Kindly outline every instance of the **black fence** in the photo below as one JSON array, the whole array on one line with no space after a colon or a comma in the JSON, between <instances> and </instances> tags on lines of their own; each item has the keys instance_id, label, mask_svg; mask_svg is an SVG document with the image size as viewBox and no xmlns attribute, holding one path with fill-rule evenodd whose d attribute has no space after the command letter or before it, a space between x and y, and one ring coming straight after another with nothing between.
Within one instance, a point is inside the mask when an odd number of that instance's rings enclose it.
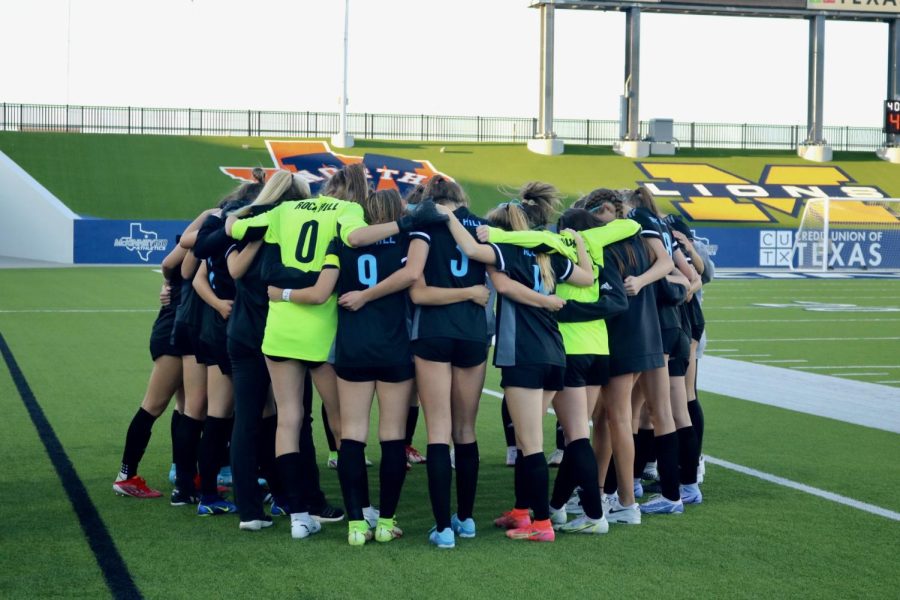
<instances>
[{"instance_id":1,"label":"black fence","mask_svg":"<svg viewBox=\"0 0 900 600\"><path fill-rule=\"evenodd\" d=\"M278 136L323 138L338 133L340 114L327 112L300 112L47 105L3 103L0 107L0 131L41 131L134 134L273 137ZM350 113L348 117L348 132L355 138L393 140L525 143L537 134L537 119L525 118L380 114L376 113ZM730 148L747 150L794 149L806 138L805 126L784 125L675 122L674 127L675 144L682 148ZM619 139L619 122L614 120L554 119L554 131L565 143L610 146ZM835 151L873 151L885 144L885 135L879 128L825 126L824 137ZM646 137L650 122L641 121L641 134Z\"/></svg>"}]
</instances>

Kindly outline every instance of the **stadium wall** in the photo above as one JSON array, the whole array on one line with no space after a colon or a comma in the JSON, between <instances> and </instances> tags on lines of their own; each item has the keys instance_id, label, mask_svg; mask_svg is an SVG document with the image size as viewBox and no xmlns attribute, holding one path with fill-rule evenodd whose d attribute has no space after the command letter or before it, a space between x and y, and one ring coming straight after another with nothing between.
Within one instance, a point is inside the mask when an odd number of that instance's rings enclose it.
<instances>
[{"instance_id":1,"label":"stadium wall","mask_svg":"<svg viewBox=\"0 0 900 600\"><path fill-rule=\"evenodd\" d=\"M74 224L79 217L5 154L0 151L0 209L3 215L0 219L0 256L71 264L73 260Z\"/></svg>"}]
</instances>

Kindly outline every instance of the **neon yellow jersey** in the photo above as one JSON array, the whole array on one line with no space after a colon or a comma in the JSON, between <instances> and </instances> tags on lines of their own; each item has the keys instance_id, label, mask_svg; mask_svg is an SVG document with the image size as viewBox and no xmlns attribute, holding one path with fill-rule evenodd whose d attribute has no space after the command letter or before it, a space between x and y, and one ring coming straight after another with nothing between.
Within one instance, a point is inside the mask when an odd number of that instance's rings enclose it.
<instances>
[{"instance_id":1,"label":"neon yellow jersey","mask_svg":"<svg viewBox=\"0 0 900 600\"><path fill-rule=\"evenodd\" d=\"M251 228L266 227L265 242L279 244L281 260L284 265L304 271L318 271L337 264L337 258L328 254L328 246L336 236L349 245L347 238L352 231L366 226L362 207L356 203L321 196L313 199L286 202L265 213L235 222L232 228L232 237L240 241ZM327 361L335 337L337 326L337 297L333 295L322 305L304 305L287 302L270 302L262 346L263 353L272 356L317 361Z\"/></svg>"},{"instance_id":2,"label":"neon yellow jersey","mask_svg":"<svg viewBox=\"0 0 900 600\"><path fill-rule=\"evenodd\" d=\"M559 234L546 230L508 231L493 227L489 227L489 243L505 243L526 248L535 249L536 251L550 254L555 253L560 254L577 264L578 260L577 249L572 237L566 234Z\"/></svg>"},{"instance_id":3,"label":"neon yellow jersey","mask_svg":"<svg viewBox=\"0 0 900 600\"><path fill-rule=\"evenodd\" d=\"M628 219L618 219L600 227L594 228L580 232L594 264L593 268L594 284L587 287L579 287L564 283L559 284L555 293L564 299L592 303L598 301L600 291L597 282L600 267L604 265L603 252L605 246L628 238L641 231L641 226L635 221ZM566 354L576 355L581 354L609 355L609 348L607 330L605 320L601 319L595 321L574 323L566 322L558 322L563 339Z\"/></svg>"}]
</instances>

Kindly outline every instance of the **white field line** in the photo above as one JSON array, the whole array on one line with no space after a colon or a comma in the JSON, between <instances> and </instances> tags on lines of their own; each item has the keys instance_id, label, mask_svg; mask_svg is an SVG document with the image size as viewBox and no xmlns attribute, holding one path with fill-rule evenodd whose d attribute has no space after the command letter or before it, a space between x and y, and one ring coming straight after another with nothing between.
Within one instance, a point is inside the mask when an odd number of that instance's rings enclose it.
<instances>
[{"instance_id":1,"label":"white field line","mask_svg":"<svg viewBox=\"0 0 900 600\"><path fill-rule=\"evenodd\" d=\"M768 360L760 360L754 361L760 363L771 363L775 364L780 363L804 363L809 362L805 359L772 359Z\"/></svg>"},{"instance_id":2,"label":"white field line","mask_svg":"<svg viewBox=\"0 0 900 600\"><path fill-rule=\"evenodd\" d=\"M720 459L708 455L704 455L706 461L717 466L732 470L779 485L800 491L847 506L896 521L900 521L900 514L883 508L856 500L804 484ZM484 388L481 393L498 398L502 398L503 394L494 390ZM550 414L556 414L550 408Z\"/></svg>"},{"instance_id":3,"label":"white field line","mask_svg":"<svg viewBox=\"0 0 900 600\"><path fill-rule=\"evenodd\" d=\"M81 308L77 309L0 309L0 314L36 314L34 313L49 314L57 313L64 314L86 314L109 313L153 313L158 312L158 309L84 309Z\"/></svg>"},{"instance_id":4,"label":"white field line","mask_svg":"<svg viewBox=\"0 0 900 600\"><path fill-rule=\"evenodd\" d=\"M844 342L849 341L891 341L900 340L900 337L811 337L809 338L751 338L729 339L717 339L716 341L724 343L742 343L755 342L769 344L775 342L797 342L840 341Z\"/></svg>"},{"instance_id":5,"label":"white field line","mask_svg":"<svg viewBox=\"0 0 900 600\"><path fill-rule=\"evenodd\" d=\"M762 358L771 356L771 354L729 354L726 358L758 358L762 357Z\"/></svg>"},{"instance_id":6,"label":"white field line","mask_svg":"<svg viewBox=\"0 0 900 600\"><path fill-rule=\"evenodd\" d=\"M711 348L707 348L706 352L711 353L723 353L738 352L741 350L737 349L725 349Z\"/></svg>"},{"instance_id":7,"label":"white field line","mask_svg":"<svg viewBox=\"0 0 900 600\"><path fill-rule=\"evenodd\" d=\"M863 502L824 490L774 475L710 456L705 454L705 460L709 463L772 483L800 491L840 504L892 520L900 522L900 513L895 512L878 506Z\"/></svg>"},{"instance_id":8,"label":"white field line","mask_svg":"<svg viewBox=\"0 0 900 600\"><path fill-rule=\"evenodd\" d=\"M841 366L804 366L790 367L795 369L810 370L831 370L854 369L900 369L900 365L843 365Z\"/></svg>"},{"instance_id":9,"label":"white field line","mask_svg":"<svg viewBox=\"0 0 900 600\"><path fill-rule=\"evenodd\" d=\"M840 376L886 376L889 374L885 372L852 372L848 373L841 373Z\"/></svg>"},{"instance_id":10,"label":"white field line","mask_svg":"<svg viewBox=\"0 0 900 600\"><path fill-rule=\"evenodd\" d=\"M900 380L888 380L884 381L879 381L875 383L882 384L893 384L900 383Z\"/></svg>"},{"instance_id":11,"label":"white field line","mask_svg":"<svg viewBox=\"0 0 900 600\"><path fill-rule=\"evenodd\" d=\"M711 323L715 324L726 323L770 323L774 324L789 323L805 323L809 322L818 323L837 322L835 323L856 322L895 322L900 321L900 318L875 318L873 319L722 319L706 320L707 324Z\"/></svg>"}]
</instances>

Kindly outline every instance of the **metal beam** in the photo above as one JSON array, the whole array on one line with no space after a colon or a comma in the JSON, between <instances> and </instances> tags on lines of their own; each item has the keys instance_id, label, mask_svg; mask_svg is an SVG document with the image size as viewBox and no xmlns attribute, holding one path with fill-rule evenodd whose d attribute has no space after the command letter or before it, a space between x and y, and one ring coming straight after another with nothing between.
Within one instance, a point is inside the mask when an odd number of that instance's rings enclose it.
<instances>
[{"instance_id":1,"label":"metal beam","mask_svg":"<svg viewBox=\"0 0 900 600\"><path fill-rule=\"evenodd\" d=\"M824 30L825 20L823 16L817 15L809 19L809 56L808 89L807 136L805 143L812 145L824 143L823 134L824 65Z\"/></svg>"},{"instance_id":2,"label":"metal beam","mask_svg":"<svg viewBox=\"0 0 900 600\"><path fill-rule=\"evenodd\" d=\"M886 99L892 100L896 99L900 99L900 18L897 18L889 23L888 61L887 86L887 94ZM892 146L898 144L898 136L894 134L887 135L887 145Z\"/></svg>"},{"instance_id":3,"label":"metal beam","mask_svg":"<svg viewBox=\"0 0 900 600\"><path fill-rule=\"evenodd\" d=\"M731 4L726 0L715 4L703 1L698 3L662 0L661 2L646 1L640 4L644 12L677 14L775 18L805 18L821 13L826 19L891 22L897 13L885 12L871 12L853 11L851 7L846 10L829 10L825 11L806 8L806 2L797 2L790 0L754 3L746 3L736 2ZM530 6L534 8L553 3L559 9L599 10L604 11L624 11L636 5L634 0L532 0Z\"/></svg>"},{"instance_id":4,"label":"metal beam","mask_svg":"<svg viewBox=\"0 0 900 600\"><path fill-rule=\"evenodd\" d=\"M553 131L553 76L554 54L554 6L550 4L545 4L540 6L541 16L540 78L539 116L537 138L555 138Z\"/></svg>"},{"instance_id":5,"label":"metal beam","mask_svg":"<svg viewBox=\"0 0 900 600\"><path fill-rule=\"evenodd\" d=\"M626 10L625 63L625 80L624 87L626 128L623 140L640 140L639 107L640 52L640 20L641 8L633 7Z\"/></svg>"}]
</instances>

